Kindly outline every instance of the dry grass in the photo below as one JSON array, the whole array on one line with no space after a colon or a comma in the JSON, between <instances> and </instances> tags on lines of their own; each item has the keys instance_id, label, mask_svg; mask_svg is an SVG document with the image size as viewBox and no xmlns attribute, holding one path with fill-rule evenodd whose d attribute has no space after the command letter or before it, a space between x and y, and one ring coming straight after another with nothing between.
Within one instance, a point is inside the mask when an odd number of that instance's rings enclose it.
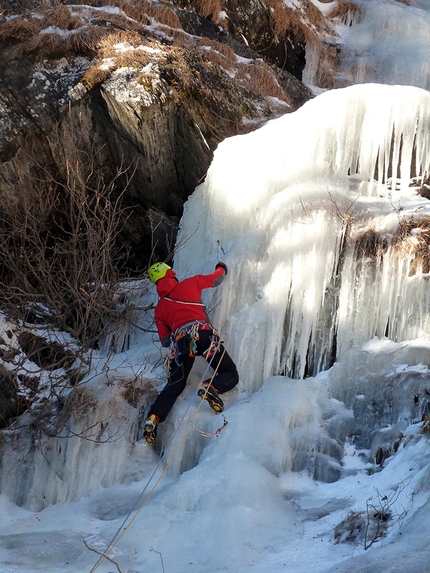
<instances>
[{"instance_id":1,"label":"dry grass","mask_svg":"<svg viewBox=\"0 0 430 573\"><path fill-rule=\"evenodd\" d=\"M214 50L209 51L209 50L206 51L202 49L202 53L207 55L206 56L212 63L217 65L224 71L228 73L233 71L233 67L230 61L228 60L218 52Z\"/></svg>"},{"instance_id":2,"label":"dry grass","mask_svg":"<svg viewBox=\"0 0 430 573\"><path fill-rule=\"evenodd\" d=\"M335 46L321 46L320 51L320 55L316 77L316 82L320 87L328 89L333 88L335 78L339 64L339 55Z\"/></svg>"},{"instance_id":3,"label":"dry grass","mask_svg":"<svg viewBox=\"0 0 430 573\"><path fill-rule=\"evenodd\" d=\"M136 43L136 35L140 44L142 43L141 37L131 32L118 32L103 36L98 45L98 57L97 62L86 70L80 81L90 89L100 84L109 78L113 70L122 67L128 66L135 67L143 67L148 63L149 59L148 53L141 50L133 50ZM117 44L130 45L130 50L119 52L116 48ZM105 60L109 60L109 65L105 65Z\"/></svg>"},{"instance_id":4,"label":"dry grass","mask_svg":"<svg viewBox=\"0 0 430 573\"><path fill-rule=\"evenodd\" d=\"M10 40L16 42L16 56L26 52L34 52L41 56L71 52L76 53L93 53L101 37L109 32L106 27L94 25L88 26L78 15L73 15L69 7L62 5L42 13L42 17L30 14L24 18L17 18L7 22L3 22L0 29L0 40L5 41ZM40 33L48 28L52 28L51 32Z\"/></svg>"},{"instance_id":5,"label":"dry grass","mask_svg":"<svg viewBox=\"0 0 430 573\"><path fill-rule=\"evenodd\" d=\"M261 96L268 96L275 97L290 104L289 99L279 84L276 75L268 65L261 60L258 60L250 64L241 63L238 59L234 51L227 45L207 38L191 37L184 33L179 32L173 36L173 45L183 48L185 51L197 49L204 59L219 66L224 71L230 73L234 73L235 77L243 86Z\"/></svg>"},{"instance_id":6,"label":"dry grass","mask_svg":"<svg viewBox=\"0 0 430 573\"><path fill-rule=\"evenodd\" d=\"M266 0L266 4L271 8L275 34L280 37L287 35L292 35L298 38L302 37L306 43L314 49L318 55L319 60L317 76L315 82L322 87L329 89L333 87L335 73L338 66L338 56L335 48L326 44L324 39L332 34L331 25L323 14L314 4L311 0L301 0L300 8L294 9L285 5L284 0ZM351 0L339 0L339 10L355 14L356 7Z\"/></svg>"},{"instance_id":7,"label":"dry grass","mask_svg":"<svg viewBox=\"0 0 430 573\"><path fill-rule=\"evenodd\" d=\"M30 13L26 19L18 18L6 23L0 30L0 40L10 39L15 42L17 55L27 52L35 53L42 57L52 55L58 56L69 53L85 54L97 58L96 64L90 67L81 80L89 89L105 81L115 69L122 67L143 68L155 60L163 69L163 80L178 90L196 89L198 78L192 77L187 60L193 53L201 57L205 66L216 65L231 76L235 75L242 86L263 97L268 96L290 103L270 66L259 60L250 65L239 63L234 51L227 45L213 40L192 36L185 33L174 10L166 5L157 4L144 0L92 0L92 6L85 5L85 0L68 0L66 5L61 4L51 9L39 10L37 18ZM286 8L281 0L268 0L274 6L276 28L279 33L303 26L297 11ZM222 10L221 0L202 0L196 2L195 9L206 17L217 18ZM96 9L108 5L117 7L123 12L115 13ZM151 78L143 73L137 80L150 88ZM52 33L39 33L49 27L53 27ZM156 29L147 27L155 21L159 24ZM128 46L126 50L116 49L117 44ZM144 46L155 49L152 54ZM167 51L166 44L170 44Z\"/></svg>"},{"instance_id":8,"label":"dry grass","mask_svg":"<svg viewBox=\"0 0 430 573\"><path fill-rule=\"evenodd\" d=\"M87 54L88 53L92 54L96 52L100 40L105 37L108 32L104 26L96 26L86 27L87 26L81 28L75 33L68 36L64 42L64 48L66 52L82 54L82 53Z\"/></svg>"},{"instance_id":9,"label":"dry grass","mask_svg":"<svg viewBox=\"0 0 430 573\"><path fill-rule=\"evenodd\" d=\"M123 397L132 407L137 408L139 404L141 396L149 392L153 387L148 380L139 377L135 378L131 378L124 381L121 385L123 389L122 393Z\"/></svg>"},{"instance_id":10,"label":"dry grass","mask_svg":"<svg viewBox=\"0 0 430 573\"><path fill-rule=\"evenodd\" d=\"M113 7L118 5L118 0L90 0L90 4L87 0L65 0L62 4L69 5L78 5L89 6L99 8L105 6L109 6Z\"/></svg>"},{"instance_id":11,"label":"dry grass","mask_svg":"<svg viewBox=\"0 0 430 573\"><path fill-rule=\"evenodd\" d=\"M377 233L375 229L370 229L357 237L355 244L355 254L356 258L366 260L370 258L376 262L379 261L388 248L388 244L387 240Z\"/></svg>"},{"instance_id":12,"label":"dry grass","mask_svg":"<svg viewBox=\"0 0 430 573\"><path fill-rule=\"evenodd\" d=\"M194 45L200 50L198 51L212 62L220 66L225 71L232 71L237 61L236 55L230 47L217 41L206 38L195 38ZM190 48L190 41L188 41L188 46L184 46Z\"/></svg>"},{"instance_id":13,"label":"dry grass","mask_svg":"<svg viewBox=\"0 0 430 573\"><path fill-rule=\"evenodd\" d=\"M190 2L185 5L185 9L192 11L200 16L221 24L225 23L225 19L223 13L224 11L221 2L223 0L195 0L192 2ZM180 3L178 4L184 7L184 3Z\"/></svg>"},{"instance_id":14,"label":"dry grass","mask_svg":"<svg viewBox=\"0 0 430 573\"><path fill-rule=\"evenodd\" d=\"M430 178L428 177L423 181L422 182L420 187L418 190L418 194L422 197L429 199L430 199Z\"/></svg>"},{"instance_id":15,"label":"dry grass","mask_svg":"<svg viewBox=\"0 0 430 573\"><path fill-rule=\"evenodd\" d=\"M107 80L111 74L111 69L105 68L101 68L97 65L89 67L85 72L82 78L81 77L81 82L89 89L91 89Z\"/></svg>"},{"instance_id":16,"label":"dry grass","mask_svg":"<svg viewBox=\"0 0 430 573\"><path fill-rule=\"evenodd\" d=\"M170 29L169 33L172 40L173 45L179 47L183 48L194 49L195 43L190 35L181 29L174 28L176 29Z\"/></svg>"},{"instance_id":17,"label":"dry grass","mask_svg":"<svg viewBox=\"0 0 430 573\"><path fill-rule=\"evenodd\" d=\"M74 33L64 37L55 33L34 35L25 42L19 44L15 50L15 54L19 56L26 52L36 53L40 56L48 56L72 53L79 54L94 54L100 41L109 31L103 26L92 26L91 28L83 27Z\"/></svg>"},{"instance_id":18,"label":"dry grass","mask_svg":"<svg viewBox=\"0 0 430 573\"><path fill-rule=\"evenodd\" d=\"M237 61L237 57L235 53L228 45L206 38L201 39L201 45L207 46L215 51L226 59L233 63Z\"/></svg>"},{"instance_id":19,"label":"dry grass","mask_svg":"<svg viewBox=\"0 0 430 573\"><path fill-rule=\"evenodd\" d=\"M173 28L182 28L180 21L174 10L167 6L154 4L148 0L118 0L116 5L129 17L137 21L145 24L149 23L148 19L151 18L163 25Z\"/></svg>"},{"instance_id":20,"label":"dry grass","mask_svg":"<svg viewBox=\"0 0 430 573\"><path fill-rule=\"evenodd\" d=\"M68 416L73 415L77 419L81 419L87 416L90 410L96 408L98 403L94 393L82 387L74 388L68 398L65 405L65 412Z\"/></svg>"},{"instance_id":21,"label":"dry grass","mask_svg":"<svg viewBox=\"0 0 430 573\"><path fill-rule=\"evenodd\" d=\"M151 2L148 0L125 0L121 1L117 1L116 4L128 17L134 20L143 24L150 24L151 20L150 19L152 15L150 12L151 8Z\"/></svg>"},{"instance_id":22,"label":"dry grass","mask_svg":"<svg viewBox=\"0 0 430 573\"><path fill-rule=\"evenodd\" d=\"M131 32L116 32L103 37L98 46L98 59L95 65L89 68L81 80L90 88L103 81L109 77L113 70L123 67L128 67L140 70L152 63L156 63L158 68L163 70L162 77L164 83L179 90L187 89L194 83L195 79L190 71L186 60L188 51L181 47L171 45L167 51L165 45L153 39L143 38L140 34ZM137 82L148 87L148 89L154 89L153 79L159 76L146 72L135 75ZM117 45L128 48L118 50ZM110 62L108 66L102 66L106 61Z\"/></svg>"},{"instance_id":23,"label":"dry grass","mask_svg":"<svg viewBox=\"0 0 430 573\"><path fill-rule=\"evenodd\" d=\"M268 65L261 60L257 60L250 64L239 64L239 67L236 79L249 90L263 97L274 97L289 104L290 104L289 98L279 84L276 75Z\"/></svg>"},{"instance_id":24,"label":"dry grass","mask_svg":"<svg viewBox=\"0 0 430 573\"><path fill-rule=\"evenodd\" d=\"M331 34L331 30L325 17L319 9L315 6L311 0L302 0L304 7L304 12L306 15L306 20L304 23L305 27L304 32L306 38L315 40L316 36L320 41L320 35L326 36Z\"/></svg>"},{"instance_id":25,"label":"dry grass","mask_svg":"<svg viewBox=\"0 0 430 573\"><path fill-rule=\"evenodd\" d=\"M311 0L301 0L302 5L300 10L296 10L286 6L283 0L266 0L266 4L272 9L272 16L274 24L274 31L276 35L281 36L287 33L292 33L297 36L303 34L306 40L314 42L319 41L319 35L325 33L329 32L326 20L320 10L313 4Z\"/></svg>"},{"instance_id":26,"label":"dry grass","mask_svg":"<svg viewBox=\"0 0 430 573\"><path fill-rule=\"evenodd\" d=\"M351 0L338 0L337 4L333 10L329 14L329 19L337 20L343 24L349 26L356 22L361 14L361 8Z\"/></svg>"},{"instance_id":27,"label":"dry grass","mask_svg":"<svg viewBox=\"0 0 430 573\"><path fill-rule=\"evenodd\" d=\"M182 26L178 17L174 11L166 6L156 6L152 5L152 8L155 9L153 17L161 24L170 27L168 28L173 28L182 29Z\"/></svg>"},{"instance_id":28,"label":"dry grass","mask_svg":"<svg viewBox=\"0 0 430 573\"><path fill-rule=\"evenodd\" d=\"M130 57L127 51L119 53L116 47L120 44L127 46L129 46L131 54L135 54L137 58L141 52L144 57L142 65L146 65L148 56L144 49L137 50L139 47L151 45L151 41L145 39L139 34L135 32L124 31L118 31L110 34L102 38L98 45L98 55L99 59L114 58L120 59L124 58L126 59Z\"/></svg>"},{"instance_id":29,"label":"dry grass","mask_svg":"<svg viewBox=\"0 0 430 573\"><path fill-rule=\"evenodd\" d=\"M290 30L296 32L302 30L302 23L295 10L292 10L286 7L283 0L266 0L266 4L271 8L275 34L279 36Z\"/></svg>"},{"instance_id":30,"label":"dry grass","mask_svg":"<svg viewBox=\"0 0 430 573\"><path fill-rule=\"evenodd\" d=\"M92 6L80 7L85 1L79 0L72 6L60 4L53 8L39 10L37 16L31 13L24 17L2 22L0 26L0 41L13 41L16 45L16 56L29 52L36 53L41 56L76 53L95 56L97 52L97 46L102 38L111 34L113 30L125 30L144 33L144 26L151 24L154 19L162 26L168 27L165 32L181 29L181 24L175 12L167 6L156 5L148 0L92 0ZM113 13L95 9L107 5L115 6L121 9L124 13ZM44 32L47 28L53 28L49 33Z\"/></svg>"},{"instance_id":31,"label":"dry grass","mask_svg":"<svg viewBox=\"0 0 430 573\"><path fill-rule=\"evenodd\" d=\"M74 30L78 28L82 25L81 19L79 17L72 15L71 11L68 7L63 5L59 5L49 12L49 25L57 27L63 30Z\"/></svg>"},{"instance_id":32,"label":"dry grass","mask_svg":"<svg viewBox=\"0 0 430 573\"><path fill-rule=\"evenodd\" d=\"M219 21L219 15L222 10L221 3L220 5L220 0L201 0L200 5L200 14L204 17L209 19L213 21Z\"/></svg>"},{"instance_id":33,"label":"dry grass","mask_svg":"<svg viewBox=\"0 0 430 573\"><path fill-rule=\"evenodd\" d=\"M41 19L36 18L32 15L30 15L24 19L18 18L0 23L0 40L3 42L10 39L14 40L18 42L23 42L37 34L44 28Z\"/></svg>"},{"instance_id":34,"label":"dry grass","mask_svg":"<svg viewBox=\"0 0 430 573\"><path fill-rule=\"evenodd\" d=\"M399 223L399 228L393 240L393 245L406 257L413 257L410 267L409 276L412 276L418 273L430 273L430 219L423 219L419 221L401 219ZM414 234L412 236L412 230L414 230Z\"/></svg>"},{"instance_id":35,"label":"dry grass","mask_svg":"<svg viewBox=\"0 0 430 573\"><path fill-rule=\"evenodd\" d=\"M422 417L422 420L423 424L421 429L422 433L426 435L430 435L430 416L426 415Z\"/></svg>"}]
</instances>

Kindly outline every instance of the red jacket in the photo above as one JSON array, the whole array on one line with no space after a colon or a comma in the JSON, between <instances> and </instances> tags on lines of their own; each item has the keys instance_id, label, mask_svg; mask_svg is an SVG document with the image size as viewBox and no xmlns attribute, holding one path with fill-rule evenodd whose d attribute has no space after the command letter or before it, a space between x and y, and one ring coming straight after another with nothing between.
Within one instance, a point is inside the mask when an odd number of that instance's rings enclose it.
<instances>
[{"instance_id":1,"label":"red jacket","mask_svg":"<svg viewBox=\"0 0 430 573\"><path fill-rule=\"evenodd\" d=\"M188 323L201 320L209 322L204 305L201 301L202 290L216 286L222 282L225 272L222 267L218 267L213 273L206 275L197 275L183 280L179 282L172 270L168 270L164 278L160 279L156 284L156 289L160 299L155 309L154 316L160 340L163 346L169 346L169 336L182 326Z\"/></svg>"}]
</instances>

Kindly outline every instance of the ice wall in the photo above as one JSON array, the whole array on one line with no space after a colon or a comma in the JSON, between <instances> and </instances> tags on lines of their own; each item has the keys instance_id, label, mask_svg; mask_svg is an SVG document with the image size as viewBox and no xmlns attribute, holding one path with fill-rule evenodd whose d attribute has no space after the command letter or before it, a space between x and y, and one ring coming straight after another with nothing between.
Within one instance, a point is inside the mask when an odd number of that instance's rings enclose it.
<instances>
[{"instance_id":1,"label":"ice wall","mask_svg":"<svg viewBox=\"0 0 430 573\"><path fill-rule=\"evenodd\" d=\"M412 87L369 84L325 92L295 112L273 121L251 134L234 137L222 142L216 152L205 182L195 192L186 205L178 242L186 241L186 248L178 250L175 266L179 276L210 271L218 258L224 258L230 269L225 286L206 303L213 309L213 318L243 374L241 385L252 392L270 375L284 374L298 378L314 374L330 366L341 353L375 336L389 336L396 340L422 336L428 331L427 294L428 269L417 263L417 244L426 240L425 225L428 201L419 197L410 183L413 176L417 187L428 177L430 166L430 96L427 91ZM395 234L404 229L402 241ZM414 227L410 220L422 221Z\"/></svg>"},{"instance_id":2,"label":"ice wall","mask_svg":"<svg viewBox=\"0 0 430 573\"><path fill-rule=\"evenodd\" d=\"M430 16L428 0L413 0L406 2L400 2L396 0L384 0L383 4L367 0L354 0L349 9L342 12L340 17L331 19L330 15L338 3L332 2L327 4L317 3L319 9L329 20L333 30L334 42L338 49L336 57L340 61L337 69L333 71L333 86L338 87L375 82L391 85L406 85L430 89ZM318 86L322 69L335 66L334 62L324 60L324 48L316 43L308 43L306 47L306 66L303 72L303 81L310 86Z\"/></svg>"},{"instance_id":3,"label":"ice wall","mask_svg":"<svg viewBox=\"0 0 430 573\"><path fill-rule=\"evenodd\" d=\"M0 461L0 491L19 505L35 511L57 503L70 502L93 493L99 489L122 481L133 480L146 471L147 464L153 463L155 454L148 451L143 455L133 446L140 433L138 404L132 405L125 399L127 388L123 381L102 375L94 376L79 388L75 389L75 397L56 422L51 425L45 417L40 420L27 414L20 419L19 426L10 432L5 431L3 436L7 446ZM142 381L142 393L136 383L136 389L132 391L145 411L155 398L155 390ZM62 427L58 420L63 420Z\"/></svg>"},{"instance_id":4,"label":"ice wall","mask_svg":"<svg viewBox=\"0 0 430 573\"><path fill-rule=\"evenodd\" d=\"M389 0L384 3L384 9L377 3L366 0L354 0L361 10L361 17L350 26L339 26L338 33L340 37L340 69L337 79L337 85L377 82L393 85L401 84L430 89L430 17L427 0L416 0L406 3Z\"/></svg>"}]
</instances>

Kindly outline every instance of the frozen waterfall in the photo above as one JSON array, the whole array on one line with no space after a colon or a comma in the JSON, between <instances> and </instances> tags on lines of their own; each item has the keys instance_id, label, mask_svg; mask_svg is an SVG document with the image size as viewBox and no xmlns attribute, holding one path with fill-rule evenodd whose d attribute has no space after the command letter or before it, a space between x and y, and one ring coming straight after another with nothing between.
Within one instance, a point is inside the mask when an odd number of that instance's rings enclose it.
<instances>
[{"instance_id":1,"label":"frozen waterfall","mask_svg":"<svg viewBox=\"0 0 430 573\"><path fill-rule=\"evenodd\" d=\"M268 376L281 374L297 378L312 376L329 367L349 349L360 346L374 337L387 337L396 342L423 337L429 332L429 273L428 238L429 202L417 193L424 185L430 169L430 96L427 91L412 87L367 84L326 92L306 104L296 112L271 122L256 132L228 139L219 145L205 181L195 192L186 205L179 241L186 242L186 248L178 251L174 266L181 276L210 269L217 256L224 258L230 268L229 287L208 303L214 308L215 320L238 362L246 391L254 391Z\"/></svg>"},{"instance_id":2,"label":"frozen waterfall","mask_svg":"<svg viewBox=\"0 0 430 573\"><path fill-rule=\"evenodd\" d=\"M196 361L188 385L159 431L154 445L139 440L140 407L147 411L155 392L166 384L159 347L150 334L141 332L129 350L114 356L108 364L105 355L81 386L83 395L71 424L73 434L33 443L14 435L2 468L2 506L7 513L0 541L1 562L11 572L33 573L37 562L45 571L56 572L66 567L73 573L90 573L101 562L81 542L103 553L118 539L111 556L122 571L160 570L160 554L168 571L204 573L221 570L300 573L304 572L364 571L360 564L379 557L386 572L385 554L392 565L400 554L403 570L425 573L428 569L428 539L416 534L426 529L429 482L428 442L423 433L425 419L430 420L428 279L430 275L428 202L430 95L419 88L362 85L328 92L315 98L293 114L277 119L251 134L228 139L219 146L205 182L192 195L185 208L174 266L179 277L211 271L220 257L230 268L222 287L208 291L207 307L239 369L240 386L224 396L228 428L215 437L223 422L208 408L199 410L196 387L207 363ZM376 491L373 504L388 502L387 537L375 537L375 550L364 552L361 537L354 538L351 545L336 543L334 531L349 535L344 516L364 513ZM135 511L148 490L152 496L140 514ZM142 393L128 395L138 376ZM99 573L112 571L112 562L102 561Z\"/></svg>"},{"instance_id":3,"label":"frozen waterfall","mask_svg":"<svg viewBox=\"0 0 430 573\"><path fill-rule=\"evenodd\" d=\"M208 309L238 367L241 379L239 389L225 399L232 406L241 395L249 396L269 383L288 398L288 409L280 411L279 426L285 436L279 446L283 459L275 463L277 473L307 468L319 479L330 481L340 478L343 441L362 432L361 447L371 448L370 431L392 424L395 433L430 409L425 391L426 367L429 341L429 201L418 193L426 194L430 160L428 126L430 122L430 95L420 88L362 85L327 92L304 105L299 111L273 121L253 133L228 139L220 144L206 179L186 203L174 266L179 276L211 271L219 257L228 264L229 274L221 289L206 290ZM5 459L11 471L2 473L2 490L19 503L34 509L90 494L99 483L108 486L142 475L134 465L143 452L139 446L138 410L123 401L124 383L143 371L161 389L165 379L157 347L145 340L83 383L87 394L97 393L99 402L88 417L74 422L72 439L41 440L41 450L26 442L9 452ZM185 441L170 471L174 477L196 466L205 448L204 440L194 434ZM179 400L159 434L167 455L176 448L171 439L188 403ZM101 443L80 439L86 427L102 438ZM349 412L332 408L331 396L344 403ZM304 405L313 394L317 403L310 411ZM315 446L324 458L316 469ZM197 381L191 378L188 392L192 394ZM154 460L143 456L142 469ZM248 428L247 416L236 425ZM147 365L159 362L152 374ZM293 387L301 394L295 403ZM267 461L267 469L273 470L273 459ZM243 452L245 437L237 447ZM390 403L383 397L390 390ZM27 472L20 472L24 459ZM282 382L290 387L281 392ZM324 433L318 424L324 419Z\"/></svg>"},{"instance_id":4,"label":"frozen waterfall","mask_svg":"<svg viewBox=\"0 0 430 573\"><path fill-rule=\"evenodd\" d=\"M198 411L196 388L206 364L197 360L186 389L159 430L155 447L140 440L140 409L147 410L157 390L166 383L162 356L156 336L136 330L129 350L114 355L108 364L104 353L78 389L79 407L62 434L52 439L27 432L23 418L22 431L9 434L10 447L0 467L1 495L0 565L4 573L50 572L90 573L118 533L126 533L97 571L107 573L114 570L201 573L229 570L238 573L297 573L428 572L429 552L430 312L429 287L430 267L429 92L429 1L357 0L364 13L341 25L340 43L342 62L336 85L362 84L321 94L296 112L273 121L250 134L227 139L220 144L206 178L187 202L173 265L179 277L212 271L218 259L226 261L230 271L221 287L205 293L211 316L240 371L240 386L224 396L228 426L216 437L205 437L198 430L212 434L224 423L209 408ZM368 517L370 508L385 509L384 533L366 551L359 533L344 526L350 516ZM168 472L139 515L134 510L168 466ZM307 54L306 82L311 83L317 68L317 54ZM152 317L146 314L139 325L148 327ZM345 537L348 543L336 543L336 531ZM328 11L334 3L313 2ZM123 527L130 515L134 520L131 527ZM196 411L192 429L184 431Z\"/></svg>"},{"instance_id":5,"label":"frozen waterfall","mask_svg":"<svg viewBox=\"0 0 430 573\"><path fill-rule=\"evenodd\" d=\"M393 85L410 85L426 89L430 89L430 17L427 0L414 0L408 3L406 18L403 2L385 1L382 10L380 4L364 0L360 0L356 3L362 11L362 17L356 19L351 27L348 22L339 28L342 57L341 67L336 81L337 85L377 82Z\"/></svg>"}]
</instances>

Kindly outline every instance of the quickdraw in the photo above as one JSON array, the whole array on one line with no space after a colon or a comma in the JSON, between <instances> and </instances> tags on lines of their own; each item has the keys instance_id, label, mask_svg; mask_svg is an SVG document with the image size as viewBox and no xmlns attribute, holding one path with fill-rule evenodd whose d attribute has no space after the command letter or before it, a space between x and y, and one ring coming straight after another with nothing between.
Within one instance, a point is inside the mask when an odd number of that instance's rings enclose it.
<instances>
[{"instance_id":1,"label":"quickdraw","mask_svg":"<svg viewBox=\"0 0 430 573\"><path fill-rule=\"evenodd\" d=\"M211 358L216 352L218 352L220 345L222 342L219 335L217 330L213 328L212 329L212 333L211 342L209 348L204 352L203 353L203 357L207 360Z\"/></svg>"},{"instance_id":2,"label":"quickdraw","mask_svg":"<svg viewBox=\"0 0 430 573\"><path fill-rule=\"evenodd\" d=\"M225 415L223 414L224 421L223 425L219 428L213 433L207 433L195 426L193 428L194 431L205 437L218 437L221 431L225 428L228 423L228 422Z\"/></svg>"}]
</instances>

